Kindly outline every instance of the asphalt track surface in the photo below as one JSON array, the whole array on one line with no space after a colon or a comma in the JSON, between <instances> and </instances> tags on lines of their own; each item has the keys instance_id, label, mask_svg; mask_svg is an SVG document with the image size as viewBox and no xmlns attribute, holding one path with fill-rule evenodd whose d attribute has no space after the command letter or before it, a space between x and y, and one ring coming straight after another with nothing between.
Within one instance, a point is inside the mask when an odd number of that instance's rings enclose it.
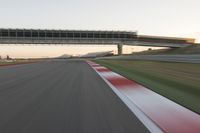
<instances>
[{"instance_id":1,"label":"asphalt track surface","mask_svg":"<svg viewBox=\"0 0 200 133\"><path fill-rule=\"evenodd\" d=\"M126 60L142 60L157 61L175 62L191 63L200 63L200 55L198 54L196 55L125 55L119 56L107 57L99 58L102 59L117 59L121 60L119 59Z\"/></svg>"},{"instance_id":2,"label":"asphalt track surface","mask_svg":"<svg viewBox=\"0 0 200 133\"><path fill-rule=\"evenodd\" d=\"M109 87L85 61L72 60L70 61L51 61L31 64L12 66L4 67L0 67L0 133L128 133L149 132L147 129Z\"/></svg>"}]
</instances>

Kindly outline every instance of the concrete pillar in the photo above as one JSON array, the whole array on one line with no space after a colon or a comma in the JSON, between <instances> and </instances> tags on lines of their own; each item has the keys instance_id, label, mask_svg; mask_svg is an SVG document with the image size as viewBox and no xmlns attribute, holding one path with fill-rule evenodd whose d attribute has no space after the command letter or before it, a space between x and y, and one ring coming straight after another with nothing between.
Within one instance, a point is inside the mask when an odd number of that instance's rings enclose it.
<instances>
[{"instance_id":1,"label":"concrete pillar","mask_svg":"<svg viewBox=\"0 0 200 133\"><path fill-rule=\"evenodd\" d=\"M117 46L118 50L118 55L124 54L123 53L123 45L122 44L118 44Z\"/></svg>"}]
</instances>

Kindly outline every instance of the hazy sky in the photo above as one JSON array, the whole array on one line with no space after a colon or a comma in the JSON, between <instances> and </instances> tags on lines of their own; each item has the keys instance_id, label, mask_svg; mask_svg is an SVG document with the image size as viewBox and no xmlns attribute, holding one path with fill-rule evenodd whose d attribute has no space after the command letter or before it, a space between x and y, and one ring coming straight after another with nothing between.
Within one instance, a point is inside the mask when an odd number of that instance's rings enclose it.
<instances>
[{"instance_id":1,"label":"hazy sky","mask_svg":"<svg viewBox=\"0 0 200 133\"><path fill-rule=\"evenodd\" d=\"M139 34L157 35L170 36L191 37L200 38L200 0L0 0L0 28L25 28L60 29L103 30L120 30L135 31L137 30ZM15 48L20 50L22 48ZM0 46L0 51L2 48Z\"/></svg>"}]
</instances>

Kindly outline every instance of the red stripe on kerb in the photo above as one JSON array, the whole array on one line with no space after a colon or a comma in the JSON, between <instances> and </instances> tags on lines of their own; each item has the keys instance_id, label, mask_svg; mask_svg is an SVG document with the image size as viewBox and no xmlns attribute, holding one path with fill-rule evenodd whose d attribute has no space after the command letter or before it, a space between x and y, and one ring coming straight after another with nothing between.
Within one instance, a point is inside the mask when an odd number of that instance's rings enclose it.
<instances>
[{"instance_id":1,"label":"red stripe on kerb","mask_svg":"<svg viewBox=\"0 0 200 133\"><path fill-rule=\"evenodd\" d=\"M95 67L100 67L100 65L98 64L93 64L90 66Z\"/></svg>"},{"instance_id":2,"label":"red stripe on kerb","mask_svg":"<svg viewBox=\"0 0 200 133\"><path fill-rule=\"evenodd\" d=\"M110 70L106 68L94 68L99 72L110 72Z\"/></svg>"},{"instance_id":3,"label":"red stripe on kerb","mask_svg":"<svg viewBox=\"0 0 200 133\"><path fill-rule=\"evenodd\" d=\"M200 133L200 119L199 115L177 104L178 105L175 105L166 101L162 99L156 99L158 100L154 102L150 100L144 101L143 100L145 99L144 96L141 96L141 99L136 99L132 98L132 101L137 101L136 104L143 112L159 126L164 132L169 133Z\"/></svg>"},{"instance_id":4,"label":"red stripe on kerb","mask_svg":"<svg viewBox=\"0 0 200 133\"><path fill-rule=\"evenodd\" d=\"M135 82L122 77L108 77L110 78L106 78L111 84L118 88L118 87L123 87L124 85L124 87L127 86L128 87L129 86L133 87L137 85L139 85ZM120 89L122 88L119 88Z\"/></svg>"}]
</instances>

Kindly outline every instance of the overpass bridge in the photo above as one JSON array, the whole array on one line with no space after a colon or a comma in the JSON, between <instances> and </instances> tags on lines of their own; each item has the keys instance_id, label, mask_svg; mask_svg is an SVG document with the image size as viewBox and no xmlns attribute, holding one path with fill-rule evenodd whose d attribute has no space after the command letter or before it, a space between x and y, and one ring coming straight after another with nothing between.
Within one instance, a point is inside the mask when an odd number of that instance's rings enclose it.
<instances>
[{"instance_id":1,"label":"overpass bridge","mask_svg":"<svg viewBox=\"0 0 200 133\"><path fill-rule=\"evenodd\" d=\"M181 47L185 47L194 43L195 40L190 38L177 38L165 37L151 36L137 35L137 32L117 31L87 31L79 30L81 31L75 30L51 30L31 29L0 29L0 44L55 44L53 45L60 44L88 44L92 45L96 44L101 45L117 45L118 47L118 54L122 54L122 45L143 46L168 47L176 48Z\"/></svg>"}]
</instances>

